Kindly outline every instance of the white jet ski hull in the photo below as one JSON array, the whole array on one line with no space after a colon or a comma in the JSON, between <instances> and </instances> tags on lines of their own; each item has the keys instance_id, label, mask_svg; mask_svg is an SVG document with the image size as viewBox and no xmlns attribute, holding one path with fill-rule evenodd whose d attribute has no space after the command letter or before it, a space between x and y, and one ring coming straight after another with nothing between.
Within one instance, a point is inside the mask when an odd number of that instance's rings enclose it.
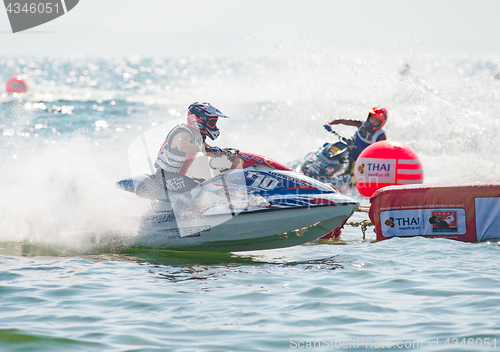
<instances>
[{"instance_id":1,"label":"white jet ski hull","mask_svg":"<svg viewBox=\"0 0 500 352\"><path fill-rule=\"evenodd\" d=\"M233 216L230 214L212 215L192 220L148 222L142 225L134 247L159 249L199 251L226 252L247 251L288 247L302 244L316 240L344 223L353 213L356 203L350 204L311 207L274 209L267 211L258 211L242 213Z\"/></svg>"}]
</instances>

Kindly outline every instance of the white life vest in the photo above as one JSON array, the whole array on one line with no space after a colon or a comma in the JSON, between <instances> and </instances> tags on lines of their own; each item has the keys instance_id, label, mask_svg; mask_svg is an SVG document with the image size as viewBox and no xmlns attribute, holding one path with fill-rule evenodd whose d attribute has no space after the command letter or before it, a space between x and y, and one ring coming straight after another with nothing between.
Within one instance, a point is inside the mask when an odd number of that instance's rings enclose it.
<instances>
[{"instance_id":1,"label":"white life vest","mask_svg":"<svg viewBox=\"0 0 500 352\"><path fill-rule=\"evenodd\" d=\"M188 126L184 124L182 124L173 128L168 134L161 148L157 158L155 162L155 168L160 168L168 172L180 173L181 169L188 158L188 154L181 151L176 148L172 148L170 144L171 138L176 134L181 131L187 131L191 134L191 139L190 143L197 145L202 145L202 140L197 140L195 136Z\"/></svg>"}]
</instances>

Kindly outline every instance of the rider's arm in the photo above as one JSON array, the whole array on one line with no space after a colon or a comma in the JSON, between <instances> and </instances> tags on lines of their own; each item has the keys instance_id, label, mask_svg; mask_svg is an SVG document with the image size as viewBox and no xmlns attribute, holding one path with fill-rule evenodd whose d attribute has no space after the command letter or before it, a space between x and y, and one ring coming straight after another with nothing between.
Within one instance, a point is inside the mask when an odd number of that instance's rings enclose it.
<instances>
[{"instance_id":1,"label":"rider's arm","mask_svg":"<svg viewBox=\"0 0 500 352\"><path fill-rule=\"evenodd\" d=\"M377 141L387 140L385 132L384 134L381 134L377 139Z\"/></svg>"},{"instance_id":2,"label":"rider's arm","mask_svg":"<svg viewBox=\"0 0 500 352\"><path fill-rule=\"evenodd\" d=\"M191 138L192 138L190 133L186 131L181 131L176 134L172 137L171 147L175 148L176 147L181 151L185 153L195 153L200 151L200 147L197 145L191 143Z\"/></svg>"},{"instance_id":3,"label":"rider's arm","mask_svg":"<svg viewBox=\"0 0 500 352\"><path fill-rule=\"evenodd\" d=\"M363 122L358 120L357 120L337 119L336 120L332 120L332 121L328 123L329 125L340 124L357 127L357 128L361 127L361 126Z\"/></svg>"},{"instance_id":4,"label":"rider's arm","mask_svg":"<svg viewBox=\"0 0 500 352\"><path fill-rule=\"evenodd\" d=\"M200 146L190 143L190 134L185 132L181 132L174 136L174 143L176 142L179 150L186 153L194 153L201 152L205 155L211 157L215 157L220 155L221 149L217 147L212 147L205 142Z\"/></svg>"}]
</instances>

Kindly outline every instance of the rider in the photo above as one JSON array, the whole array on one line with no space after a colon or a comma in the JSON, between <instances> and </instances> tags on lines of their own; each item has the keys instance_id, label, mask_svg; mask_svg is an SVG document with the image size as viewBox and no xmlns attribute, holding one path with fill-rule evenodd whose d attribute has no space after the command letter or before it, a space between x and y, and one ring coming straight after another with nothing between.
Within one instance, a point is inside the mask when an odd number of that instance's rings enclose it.
<instances>
[{"instance_id":1,"label":"rider","mask_svg":"<svg viewBox=\"0 0 500 352\"><path fill-rule=\"evenodd\" d=\"M219 136L220 132L216 125L219 117L225 118L229 117L222 113L208 102L195 102L188 107L187 120L187 124L181 124L174 127L168 134L160 149L155 165L156 171L153 177L157 185L168 191L170 195L176 194L178 196L183 193L192 190L199 185L198 180L186 176L186 172L192 163L197 152L201 152L206 155L212 157L216 157L221 155L222 151L219 147L212 147L206 143L206 136L213 140ZM191 194L190 199L196 194Z\"/></svg>"},{"instance_id":2,"label":"rider","mask_svg":"<svg viewBox=\"0 0 500 352\"><path fill-rule=\"evenodd\" d=\"M377 106L370 109L367 119L365 121L341 119L337 119L330 122L324 126L328 131L332 131L331 125L338 124L353 126L357 127L358 129L353 139L353 147L350 152L350 158L352 163L357 159L359 155L365 148L374 143L379 141L386 140L386 133L383 127L387 123L388 112L385 107Z\"/></svg>"},{"instance_id":3,"label":"rider","mask_svg":"<svg viewBox=\"0 0 500 352\"><path fill-rule=\"evenodd\" d=\"M382 127L387 123L388 112L385 107L377 106L369 110L368 118L365 121L340 119L333 120L325 125L324 124L325 129L331 132L331 125L340 124L357 127L358 129L352 140L353 147L350 151L349 157L350 161L350 165L349 170L352 178L352 170L354 166L354 163L365 148L374 143L379 141L386 140L386 132ZM321 238L322 239L331 239L340 237L342 225Z\"/></svg>"}]
</instances>

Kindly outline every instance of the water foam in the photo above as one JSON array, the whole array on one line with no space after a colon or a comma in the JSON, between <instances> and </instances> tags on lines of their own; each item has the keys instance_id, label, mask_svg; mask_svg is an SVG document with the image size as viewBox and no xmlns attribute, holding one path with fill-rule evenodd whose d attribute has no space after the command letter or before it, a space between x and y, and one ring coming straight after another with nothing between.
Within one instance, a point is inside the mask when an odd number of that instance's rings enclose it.
<instances>
[{"instance_id":1,"label":"water foam","mask_svg":"<svg viewBox=\"0 0 500 352\"><path fill-rule=\"evenodd\" d=\"M3 163L2 174L0 208L1 216L0 241L19 241L47 246L56 250L66 249L80 251L86 251L97 245L100 237L114 235L125 237L135 235L137 228L137 218L148 208L146 204L115 188L113 180L109 180L111 166L110 160L100 155L88 139L80 135L76 135L53 144L43 145L25 145L23 152L15 159Z\"/></svg>"}]
</instances>

